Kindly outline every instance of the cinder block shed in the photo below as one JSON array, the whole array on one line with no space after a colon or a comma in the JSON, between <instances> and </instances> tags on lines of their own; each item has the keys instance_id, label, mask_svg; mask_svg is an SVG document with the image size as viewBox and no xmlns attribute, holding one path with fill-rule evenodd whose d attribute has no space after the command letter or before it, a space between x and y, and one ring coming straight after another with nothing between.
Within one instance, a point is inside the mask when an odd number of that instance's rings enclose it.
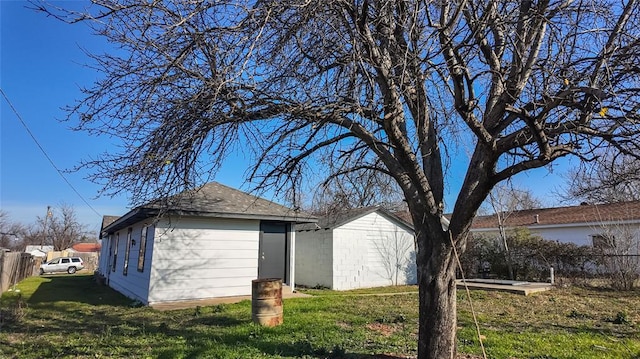
<instances>
[{"instance_id":1,"label":"cinder block shed","mask_svg":"<svg viewBox=\"0 0 640 359\"><path fill-rule=\"evenodd\" d=\"M325 287L337 290L345 290L370 287L409 284L415 284L417 280L415 258L415 248L414 232L411 225L380 207L367 207L346 211L339 214L320 217L317 223L296 225L296 284L312 287Z\"/></svg>"}]
</instances>

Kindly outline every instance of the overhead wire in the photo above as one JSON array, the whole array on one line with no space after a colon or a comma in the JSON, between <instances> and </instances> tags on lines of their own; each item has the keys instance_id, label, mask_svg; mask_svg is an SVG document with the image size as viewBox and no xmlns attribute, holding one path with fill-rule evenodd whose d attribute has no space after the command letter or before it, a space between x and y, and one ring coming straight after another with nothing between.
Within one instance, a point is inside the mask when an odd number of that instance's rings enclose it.
<instances>
[{"instance_id":1,"label":"overhead wire","mask_svg":"<svg viewBox=\"0 0 640 359\"><path fill-rule=\"evenodd\" d=\"M91 205L82 195L71 183L64 174L58 167L39 142L10 100L2 88L0 88L0 92L7 103L19 121L25 129L31 138L49 162L56 171L60 176L66 183L75 193L96 215L102 218L102 215L94 208Z\"/></svg>"}]
</instances>

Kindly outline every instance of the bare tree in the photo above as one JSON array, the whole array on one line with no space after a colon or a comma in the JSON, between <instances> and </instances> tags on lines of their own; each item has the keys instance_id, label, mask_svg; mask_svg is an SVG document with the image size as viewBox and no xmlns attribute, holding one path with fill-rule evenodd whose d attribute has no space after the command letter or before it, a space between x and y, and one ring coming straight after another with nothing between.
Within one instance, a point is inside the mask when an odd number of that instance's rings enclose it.
<instances>
[{"instance_id":1,"label":"bare tree","mask_svg":"<svg viewBox=\"0 0 640 359\"><path fill-rule=\"evenodd\" d=\"M505 256L509 275L509 279L514 280L513 264L507 240L506 228L508 219L514 212L528 209L541 208L541 202L528 190L516 188L508 181L495 186L488 196L487 201L497 219L499 232L499 236Z\"/></svg>"},{"instance_id":2,"label":"bare tree","mask_svg":"<svg viewBox=\"0 0 640 359\"><path fill-rule=\"evenodd\" d=\"M635 283L640 277L640 225L627 223L626 221L612 220L611 215L607 213L599 213L600 219L600 223L593 228L600 234L593 237L593 248L595 253L598 257L598 263L603 267L605 275L609 278L611 286L615 289L622 290L630 290L634 288ZM632 209L627 207L629 214L633 216Z\"/></svg>"},{"instance_id":3,"label":"bare tree","mask_svg":"<svg viewBox=\"0 0 640 359\"><path fill-rule=\"evenodd\" d=\"M583 163L569 171L567 180L568 184L564 196L567 200L577 200L598 204L636 200L640 200L640 162L635 157L622 154L608 154L604 153L591 163Z\"/></svg>"},{"instance_id":4,"label":"bare tree","mask_svg":"<svg viewBox=\"0 0 640 359\"><path fill-rule=\"evenodd\" d=\"M85 240L88 236L88 232L84 225L79 222L74 207L62 203L58 209L48 209L46 217L37 219L37 225L33 227L31 233L27 235L27 240L35 244L53 245L55 251L61 251L70 247L75 243Z\"/></svg>"},{"instance_id":5,"label":"bare tree","mask_svg":"<svg viewBox=\"0 0 640 359\"><path fill-rule=\"evenodd\" d=\"M9 249L18 250L22 249L23 245L23 241L26 233L26 227L22 224L11 220L8 212L0 210L0 248L4 248Z\"/></svg>"},{"instance_id":6,"label":"bare tree","mask_svg":"<svg viewBox=\"0 0 640 359\"><path fill-rule=\"evenodd\" d=\"M322 215L328 215L332 213L339 213L342 211L355 208L378 206L392 212L398 212L406 209L400 189L392 178L379 172L370 171L366 171L344 173L343 175L331 177L318 186L314 192L313 200L310 211L312 213Z\"/></svg>"},{"instance_id":7,"label":"bare tree","mask_svg":"<svg viewBox=\"0 0 640 359\"><path fill-rule=\"evenodd\" d=\"M472 218L495 185L523 171L545 166L566 155L590 160L596 150L607 147L630 155L640 154L639 131L640 18L637 0L414 1L398 0L310 1L306 0L149 2L97 0L84 14L38 5L40 9L70 22L85 21L118 48L117 52L92 55L95 66L103 72L103 79L83 91L86 96L70 109L70 117L79 119L78 130L122 139L122 147L83 164L95 170L93 179L104 184L106 193L133 192L137 201L166 196L209 180L231 150L252 151L255 160L247 178L259 188L296 192L308 170L329 156L336 165L333 171L377 171L392 177L403 192L416 231L420 318L419 323L418 358L455 358L456 336L455 251L464 251ZM467 171L453 205L448 231L441 228L449 157L459 144L470 150Z\"/></svg>"}]
</instances>

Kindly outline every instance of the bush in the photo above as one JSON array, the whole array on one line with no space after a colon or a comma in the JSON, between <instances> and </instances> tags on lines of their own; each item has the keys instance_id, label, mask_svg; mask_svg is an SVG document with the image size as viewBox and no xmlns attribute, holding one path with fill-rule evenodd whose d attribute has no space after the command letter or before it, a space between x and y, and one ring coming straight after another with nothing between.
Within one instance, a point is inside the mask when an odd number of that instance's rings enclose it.
<instances>
[{"instance_id":1,"label":"bush","mask_svg":"<svg viewBox=\"0 0 640 359\"><path fill-rule=\"evenodd\" d=\"M594 249L599 267L600 274L608 280L612 288L618 290L633 290L635 283L640 277L640 240L636 227L619 224L608 226L601 227L602 234L598 238L597 242L594 241Z\"/></svg>"},{"instance_id":2,"label":"bush","mask_svg":"<svg viewBox=\"0 0 640 359\"><path fill-rule=\"evenodd\" d=\"M593 275L596 267L591 246L580 246L570 243L560 243L556 241L549 241L533 235L526 229L517 229L508 233L507 240L513 269L514 279L532 281L548 281L551 266L555 269L555 274L568 277L589 277ZM469 239L466 251L461 259L463 268L466 277L492 277L504 279L509 279L507 257L499 239L485 236L474 236Z\"/></svg>"}]
</instances>

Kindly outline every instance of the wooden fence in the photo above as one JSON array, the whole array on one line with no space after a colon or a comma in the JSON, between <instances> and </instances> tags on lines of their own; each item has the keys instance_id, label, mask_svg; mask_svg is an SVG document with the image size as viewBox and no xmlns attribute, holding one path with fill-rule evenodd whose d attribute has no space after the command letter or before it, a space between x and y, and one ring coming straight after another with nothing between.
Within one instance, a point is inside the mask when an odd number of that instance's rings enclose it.
<instances>
[{"instance_id":1,"label":"wooden fence","mask_svg":"<svg viewBox=\"0 0 640 359\"><path fill-rule=\"evenodd\" d=\"M11 287L27 277L38 275L40 266L45 258L32 257L30 253L12 252L0 252L0 293L3 293ZM50 257L63 256L77 256L83 259L85 268L84 271L92 272L97 269L98 263L98 253L73 253L64 251L62 252L50 252Z\"/></svg>"},{"instance_id":2,"label":"wooden fence","mask_svg":"<svg viewBox=\"0 0 640 359\"><path fill-rule=\"evenodd\" d=\"M33 257L29 253L11 252L0 252L0 289L2 293L8 290L12 286L24 279L30 276L36 275L41 261Z\"/></svg>"}]
</instances>

